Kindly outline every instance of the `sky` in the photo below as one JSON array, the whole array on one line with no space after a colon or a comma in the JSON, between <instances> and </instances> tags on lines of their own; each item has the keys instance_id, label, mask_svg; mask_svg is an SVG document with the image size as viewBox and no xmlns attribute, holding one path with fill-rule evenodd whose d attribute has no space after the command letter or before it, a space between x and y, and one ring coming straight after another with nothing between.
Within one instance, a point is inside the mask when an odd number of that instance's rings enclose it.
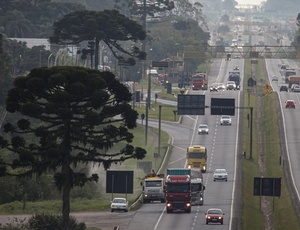
<instances>
[{"instance_id":1,"label":"sky","mask_svg":"<svg viewBox=\"0 0 300 230\"><path fill-rule=\"evenodd\" d=\"M240 4L249 4L253 5L253 4L257 5L258 4L262 4L260 3L266 0L235 0Z\"/></svg>"}]
</instances>

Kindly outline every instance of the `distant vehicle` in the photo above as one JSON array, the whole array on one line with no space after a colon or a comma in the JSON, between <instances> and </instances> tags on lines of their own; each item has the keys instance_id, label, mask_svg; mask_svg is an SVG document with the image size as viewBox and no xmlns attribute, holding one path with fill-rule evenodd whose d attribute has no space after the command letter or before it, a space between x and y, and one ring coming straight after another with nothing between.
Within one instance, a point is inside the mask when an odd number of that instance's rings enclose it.
<instances>
[{"instance_id":1,"label":"distant vehicle","mask_svg":"<svg viewBox=\"0 0 300 230\"><path fill-rule=\"evenodd\" d=\"M300 86L299 85L295 85L293 88L293 92L300 92Z\"/></svg>"},{"instance_id":2,"label":"distant vehicle","mask_svg":"<svg viewBox=\"0 0 300 230\"><path fill-rule=\"evenodd\" d=\"M228 179L228 174L226 170L227 169L215 169L214 173L213 174L213 180L215 181L220 180L224 181L223 180L227 181Z\"/></svg>"},{"instance_id":3,"label":"distant vehicle","mask_svg":"<svg viewBox=\"0 0 300 230\"><path fill-rule=\"evenodd\" d=\"M226 86L222 83L217 83L218 85L218 90L220 91L221 90L225 90L226 88Z\"/></svg>"},{"instance_id":4,"label":"distant vehicle","mask_svg":"<svg viewBox=\"0 0 300 230\"><path fill-rule=\"evenodd\" d=\"M206 172L207 160L207 149L205 146L197 145L192 145L187 148L186 159L187 157L187 164L188 168L198 168L200 169L202 173L204 173Z\"/></svg>"},{"instance_id":5,"label":"distant vehicle","mask_svg":"<svg viewBox=\"0 0 300 230\"><path fill-rule=\"evenodd\" d=\"M285 70L284 68L285 83L293 84L291 83L290 82L291 79L289 77L291 76L295 76L297 73L295 69L293 68L286 68Z\"/></svg>"},{"instance_id":6,"label":"distant vehicle","mask_svg":"<svg viewBox=\"0 0 300 230\"><path fill-rule=\"evenodd\" d=\"M234 81L236 85L236 89L239 90L240 88L240 82L241 80L240 75L240 71L233 71L229 72L228 82L229 81Z\"/></svg>"},{"instance_id":7,"label":"distant vehicle","mask_svg":"<svg viewBox=\"0 0 300 230\"><path fill-rule=\"evenodd\" d=\"M124 198L114 198L112 202L111 203L111 212L118 211L116 210L121 211L128 212L128 201Z\"/></svg>"},{"instance_id":8,"label":"distant vehicle","mask_svg":"<svg viewBox=\"0 0 300 230\"><path fill-rule=\"evenodd\" d=\"M198 128L198 134L209 134L209 130L208 125L204 124L200 124Z\"/></svg>"},{"instance_id":9,"label":"distant vehicle","mask_svg":"<svg viewBox=\"0 0 300 230\"><path fill-rule=\"evenodd\" d=\"M294 89L296 86L300 86L297 84L293 84L290 86L292 93Z\"/></svg>"},{"instance_id":10,"label":"distant vehicle","mask_svg":"<svg viewBox=\"0 0 300 230\"><path fill-rule=\"evenodd\" d=\"M236 83L233 81L228 81L226 85L226 89L229 90L236 90Z\"/></svg>"},{"instance_id":11,"label":"distant vehicle","mask_svg":"<svg viewBox=\"0 0 300 230\"><path fill-rule=\"evenodd\" d=\"M218 83L213 83L210 87L210 92L218 92Z\"/></svg>"},{"instance_id":12,"label":"distant vehicle","mask_svg":"<svg viewBox=\"0 0 300 230\"><path fill-rule=\"evenodd\" d=\"M239 70L239 66L235 66L234 65L233 70Z\"/></svg>"},{"instance_id":13,"label":"distant vehicle","mask_svg":"<svg viewBox=\"0 0 300 230\"><path fill-rule=\"evenodd\" d=\"M288 91L288 86L284 85L280 86L280 92L283 91L289 92Z\"/></svg>"},{"instance_id":14,"label":"distant vehicle","mask_svg":"<svg viewBox=\"0 0 300 230\"><path fill-rule=\"evenodd\" d=\"M278 81L278 77L277 76L273 76L272 79L272 81Z\"/></svg>"},{"instance_id":15,"label":"distant vehicle","mask_svg":"<svg viewBox=\"0 0 300 230\"><path fill-rule=\"evenodd\" d=\"M287 100L285 103L285 108L294 108L295 109L296 102L293 100Z\"/></svg>"},{"instance_id":16,"label":"distant vehicle","mask_svg":"<svg viewBox=\"0 0 300 230\"><path fill-rule=\"evenodd\" d=\"M295 84L300 85L300 76L292 75L293 76L289 76L287 82L289 84L289 88L290 87Z\"/></svg>"},{"instance_id":17,"label":"distant vehicle","mask_svg":"<svg viewBox=\"0 0 300 230\"><path fill-rule=\"evenodd\" d=\"M211 208L207 210L205 214L206 216L206 224L207 224L211 222L216 223L221 223L219 224L223 225L223 216L225 215L221 209L217 208Z\"/></svg>"},{"instance_id":18,"label":"distant vehicle","mask_svg":"<svg viewBox=\"0 0 300 230\"><path fill-rule=\"evenodd\" d=\"M231 117L228 115L222 115L220 120L220 124L223 125L231 125Z\"/></svg>"},{"instance_id":19,"label":"distant vehicle","mask_svg":"<svg viewBox=\"0 0 300 230\"><path fill-rule=\"evenodd\" d=\"M161 203L165 203L165 188L164 190L165 183L164 178L164 174L157 174L154 172L147 174L141 184L143 187L143 193L142 195L143 199L143 203L149 203L153 201L160 201Z\"/></svg>"},{"instance_id":20,"label":"distant vehicle","mask_svg":"<svg viewBox=\"0 0 300 230\"><path fill-rule=\"evenodd\" d=\"M192 75L192 89L195 90L207 90L207 77L206 73L196 73Z\"/></svg>"}]
</instances>

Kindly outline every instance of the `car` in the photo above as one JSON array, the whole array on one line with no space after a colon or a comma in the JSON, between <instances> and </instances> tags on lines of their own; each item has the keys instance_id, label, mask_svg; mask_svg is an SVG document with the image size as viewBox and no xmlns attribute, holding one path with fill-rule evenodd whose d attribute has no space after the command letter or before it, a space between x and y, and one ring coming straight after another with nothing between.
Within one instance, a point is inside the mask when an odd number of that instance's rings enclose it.
<instances>
[{"instance_id":1,"label":"car","mask_svg":"<svg viewBox=\"0 0 300 230\"><path fill-rule=\"evenodd\" d=\"M198 127L198 134L209 134L209 130L208 125L204 124L200 124Z\"/></svg>"},{"instance_id":2,"label":"car","mask_svg":"<svg viewBox=\"0 0 300 230\"><path fill-rule=\"evenodd\" d=\"M291 91L293 92L295 87L300 85L296 84L292 84L291 87Z\"/></svg>"},{"instance_id":3,"label":"car","mask_svg":"<svg viewBox=\"0 0 300 230\"><path fill-rule=\"evenodd\" d=\"M226 85L226 89L229 90L236 90L236 83L233 81L228 81Z\"/></svg>"},{"instance_id":4,"label":"car","mask_svg":"<svg viewBox=\"0 0 300 230\"><path fill-rule=\"evenodd\" d=\"M214 173L213 174L213 181L222 180L223 182L223 180L227 181L228 179L228 174L226 170L227 169L215 169Z\"/></svg>"},{"instance_id":5,"label":"car","mask_svg":"<svg viewBox=\"0 0 300 230\"><path fill-rule=\"evenodd\" d=\"M235 66L234 65L233 70L239 70L239 66Z\"/></svg>"},{"instance_id":6,"label":"car","mask_svg":"<svg viewBox=\"0 0 300 230\"><path fill-rule=\"evenodd\" d=\"M128 201L124 198L114 198L112 202L111 203L111 212L117 211L121 211L128 212Z\"/></svg>"},{"instance_id":7,"label":"car","mask_svg":"<svg viewBox=\"0 0 300 230\"><path fill-rule=\"evenodd\" d=\"M231 125L231 116L227 115L222 115L220 121L220 125Z\"/></svg>"},{"instance_id":8,"label":"car","mask_svg":"<svg viewBox=\"0 0 300 230\"><path fill-rule=\"evenodd\" d=\"M211 208L207 210L205 214L206 218L206 224L211 223L209 222L217 223L221 223L219 224L223 225L223 218L225 214L222 210L223 209L217 208Z\"/></svg>"},{"instance_id":9,"label":"car","mask_svg":"<svg viewBox=\"0 0 300 230\"><path fill-rule=\"evenodd\" d=\"M210 92L214 92L212 91L218 92L218 83L213 83L210 87Z\"/></svg>"},{"instance_id":10,"label":"car","mask_svg":"<svg viewBox=\"0 0 300 230\"><path fill-rule=\"evenodd\" d=\"M226 86L222 83L217 83L218 85L218 87L217 87L219 91L225 90L226 88Z\"/></svg>"},{"instance_id":11,"label":"car","mask_svg":"<svg viewBox=\"0 0 300 230\"><path fill-rule=\"evenodd\" d=\"M299 85L295 85L293 88L293 92L300 92L300 86Z\"/></svg>"},{"instance_id":12,"label":"car","mask_svg":"<svg viewBox=\"0 0 300 230\"><path fill-rule=\"evenodd\" d=\"M287 100L285 103L285 108L294 108L295 109L296 102L293 100Z\"/></svg>"},{"instance_id":13,"label":"car","mask_svg":"<svg viewBox=\"0 0 300 230\"><path fill-rule=\"evenodd\" d=\"M278 81L278 77L277 76L273 76L272 79L272 81Z\"/></svg>"},{"instance_id":14,"label":"car","mask_svg":"<svg viewBox=\"0 0 300 230\"><path fill-rule=\"evenodd\" d=\"M280 92L283 91L289 92L288 91L288 86L284 85L280 86Z\"/></svg>"}]
</instances>

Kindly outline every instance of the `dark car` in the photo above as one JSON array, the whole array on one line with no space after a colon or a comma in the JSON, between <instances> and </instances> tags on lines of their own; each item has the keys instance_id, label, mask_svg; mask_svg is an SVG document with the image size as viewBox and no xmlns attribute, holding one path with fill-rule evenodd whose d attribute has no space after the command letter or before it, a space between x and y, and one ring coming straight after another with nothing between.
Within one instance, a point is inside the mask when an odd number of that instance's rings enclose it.
<instances>
[{"instance_id":1,"label":"dark car","mask_svg":"<svg viewBox=\"0 0 300 230\"><path fill-rule=\"evenodd\" d=\"M210 210L209 208L205 214L206 216L206 224L208 224L210 222L217 223L221 223L219 224L223 225L223 216L225 215L221 209L217 208L210 208Z\"/></svg>"},{"instance_id":2,"label":"dark car","mask_svg":"<svg viewBox=\"0 0 300 230\"><path fill-rule=\"evenodd\" d=\"M285 103L285 108L294 108L295 110L295 106L296 102L293 100L287 100Z\"/></svg>"},{"instance_id":3,"label":"dark car","mask_svg":"<svg viewBox=\"0 0 300 230\"><path fill-rule=\"evenodd\" d=\"M288 86L284 85L280 86L280 92L283 91L289 92L288 91Z\"/></svg>"}]
</instances>

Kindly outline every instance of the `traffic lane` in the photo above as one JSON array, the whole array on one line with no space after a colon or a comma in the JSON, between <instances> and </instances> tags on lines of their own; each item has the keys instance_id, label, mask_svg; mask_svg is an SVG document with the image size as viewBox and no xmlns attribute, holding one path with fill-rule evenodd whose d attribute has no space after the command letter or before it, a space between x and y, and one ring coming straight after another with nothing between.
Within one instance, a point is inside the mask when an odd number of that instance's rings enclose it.
<instances>
[{"instance_id":1,"label":"traffic lane","mask_svg":"<svg viewBox=\"0 0 300 230\"><path fill-rule=\"evenodd\" d=\"M140 229L147 230L151 230L155 229L155 226L159 218L165 207L165 203L156 202L152 202L152 203L143 204L142 207L141 206L139 210L137 210L135 214L126 228L121 228L119 229L136 230L142 230Z\"/></svg>"},{"instance_id":2,"label":"traffic lane","mask_svg":"<svg viewBox=\"0 0 300 230\"><path fill-rule=\"evenodd\" d=\"M166 213L166 211L163 212L159 221L154 230L182 230L199 229L198 226L195 226L195 221L199 216L200 218L199 211L199 207L201 206L192 206L191 213L186 213L182 211L177 211L173 213Z\"/></svg>"},{"instance_id":3,"label":"traffic lane","mask_svg":"<svg viewBox=\"0 0 300 230\"><path fill-rule=\"evenodd\" d=\"M283 116L285 127L286 133L287 152L289 159L288 158L290 165L291 168L293 181L295 185L298 192L298 196L299 196L300 186L300 166L299 161L300 163L299 147L300 137L299 135L300 131L300 127L297 125L295 125L295 121L297 122L299 119L300 113L300 109L299 104L298 102L298 107L296 107L296 109L283 108ZM297 198L300 199L300 197Z\"/></svg>"}]
</instances>

